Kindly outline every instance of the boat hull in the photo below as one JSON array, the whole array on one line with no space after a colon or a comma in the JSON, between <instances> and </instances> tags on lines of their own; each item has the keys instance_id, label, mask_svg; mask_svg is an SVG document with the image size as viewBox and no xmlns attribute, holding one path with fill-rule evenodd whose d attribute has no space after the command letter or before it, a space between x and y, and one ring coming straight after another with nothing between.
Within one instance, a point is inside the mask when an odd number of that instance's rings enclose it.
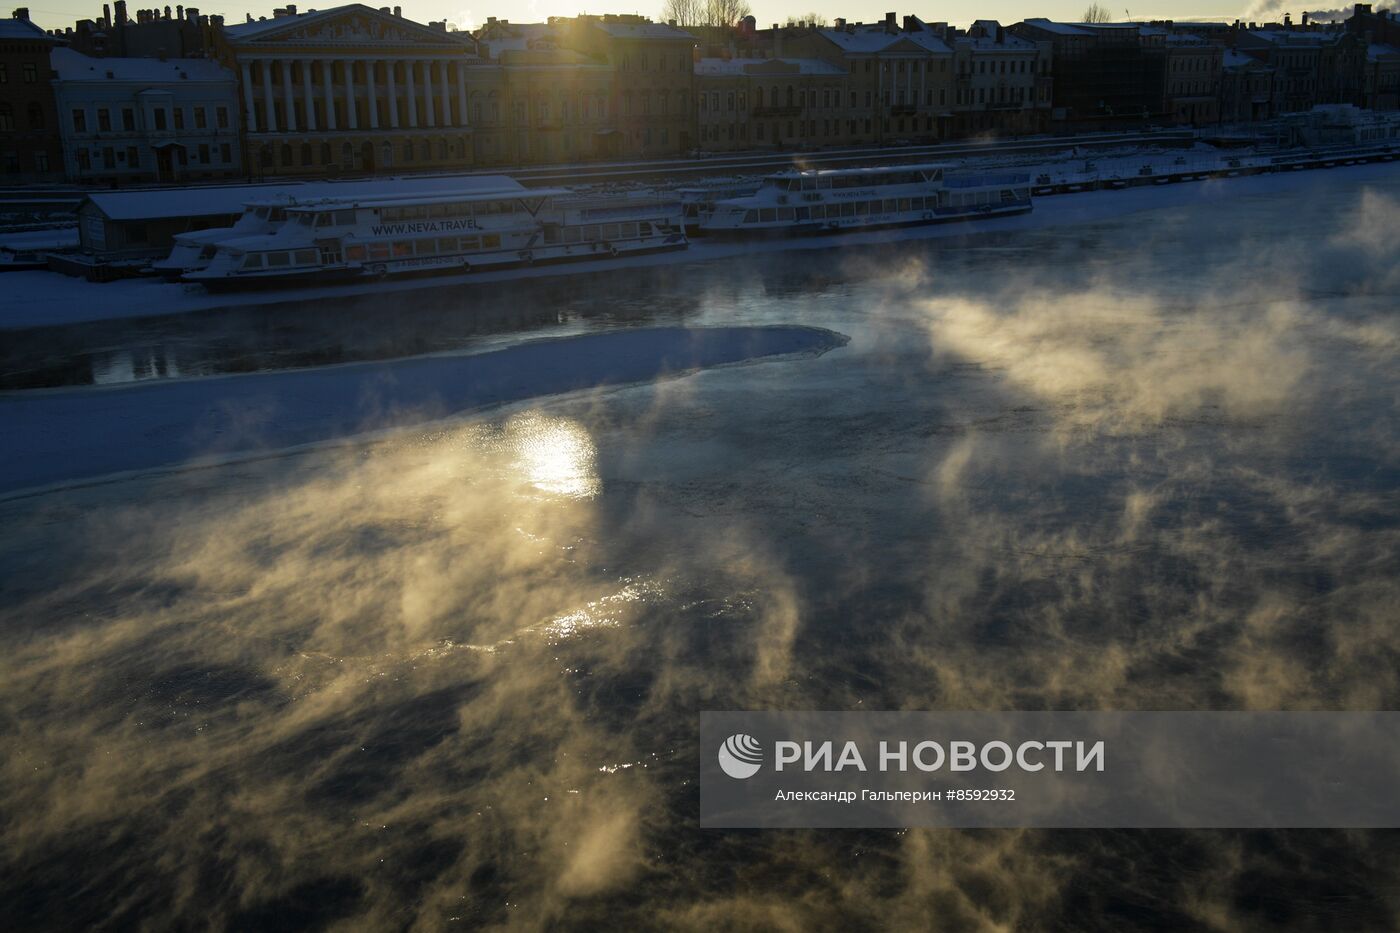
<instances>
[{"instance_id":1,"label":"boat hull","mask_svg":"<svg viewBox=\"0 0 1400 933\"><path fill-rule=\"evenodd\" d=\"M898 219L867 224L833 225L821 221L769 226L746 226L727 228L707 228L703 230L705 236L717 239L774 239L816 235L830 235L973 221L1024 214L1033 211L1033 203L1023 202L1001 208L943 213L935 212L928 218Z\"/></svg>"}]
</instances>

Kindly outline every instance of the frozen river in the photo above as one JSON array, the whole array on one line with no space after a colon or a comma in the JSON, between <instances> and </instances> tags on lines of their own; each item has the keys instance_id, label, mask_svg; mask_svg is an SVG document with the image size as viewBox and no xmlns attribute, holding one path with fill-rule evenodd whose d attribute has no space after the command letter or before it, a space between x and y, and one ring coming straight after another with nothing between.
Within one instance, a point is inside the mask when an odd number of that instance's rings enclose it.
<instances>
[{"instance_id":1,"label":"frozen river","mask_svg":"<svg viewBox=\"0 0 1400 933\"><path fill-rule=\"evenodd\" d=\"M703 831L696 828L700 709L1400 709L1400 170L1375 168L1289 176L1292 187L1208 196L1083 223L748 257L526 284L504 297L273 314L249 309L6 335L5 387L208 380L211 408L250 370L331 371L331 365L428 354L495 353L539 340L658 328L793 328L845 335L815 351L657 372L430 421L405 405L393 369L355 398L378 414L373 438L0 500L0 903L19 926L153 923L255 929L345 922L403 929L545 926L1179 930L1392 929L1400 924L1400 836L1392 832ZM168 444L158 425L122 432L124 390L83 389L115 445Z\"/></svg>"}]
</instances>

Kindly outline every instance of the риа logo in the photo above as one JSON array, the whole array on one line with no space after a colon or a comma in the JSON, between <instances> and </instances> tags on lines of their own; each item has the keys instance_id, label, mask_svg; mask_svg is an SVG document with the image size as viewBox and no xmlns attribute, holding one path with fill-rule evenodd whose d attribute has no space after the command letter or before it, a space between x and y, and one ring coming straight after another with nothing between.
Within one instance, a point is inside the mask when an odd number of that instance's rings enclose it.
<instances>
[{"instance_id":1,"label":"\u0440\u0438\u0430 logo","mask_svg":"<svg viewBox=\"0 0 1400 933\"><path fill-rule=\"evenodd\" d=\"M721 746L718 753L719 765L726 775L735 779L746 779L752 777L761 768L763 756L761 744L749 734L732 734Z\"/></svg>"}]
</instances>

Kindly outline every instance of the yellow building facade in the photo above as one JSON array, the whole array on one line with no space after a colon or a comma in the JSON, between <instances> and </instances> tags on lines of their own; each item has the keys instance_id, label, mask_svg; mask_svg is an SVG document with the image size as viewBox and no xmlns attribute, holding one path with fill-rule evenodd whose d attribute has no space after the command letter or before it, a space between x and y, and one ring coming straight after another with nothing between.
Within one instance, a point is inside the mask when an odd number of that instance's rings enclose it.
<instances>
[{"instance_id":1,"label":"yellow building facade","mask_svg":"<svg viewBox=\"0 0 1400 933\"><path fill-rule=\"evenodd\" d=\"M476 43L469 34L447 32L443 24L427 26L358 3L323 11L298 14L293 6L273 18L225 27L215 34L216 55L238 76L242 98L246 162L251 176L326 175L461 167L473 164L476 153L468 88L477 82L473 75L489 70L476 53Z\"/></svg>"}]
</instances>

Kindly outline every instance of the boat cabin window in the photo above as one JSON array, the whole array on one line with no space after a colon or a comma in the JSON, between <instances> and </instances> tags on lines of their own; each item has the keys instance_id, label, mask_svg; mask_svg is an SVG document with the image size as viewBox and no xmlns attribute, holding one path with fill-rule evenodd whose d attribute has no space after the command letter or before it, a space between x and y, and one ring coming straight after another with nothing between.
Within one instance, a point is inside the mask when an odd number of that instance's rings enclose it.
<instances>
[{"instance_id":1,"label":"boat cabin window","mask_svg":"<svg viewBox=\"0 0 1400 933\"><path fill-rule=\"evenodd\" d=\"M267 208L258 208L253 212L258 219L262 219L264 220L268 218L269 212Z\"/></svg>"},{"instance_id":2,"label":"boat cabin window","mask_svg":"<svg viewBox=\"0 0 1400 933\"><path fill-rule=\"evenodd\" d=\"M263 268L263 254L253 253L245 255L242 263L241 268L245 270L258 270Z\"/></svg>"},{"instance_id":3,"label":"boat cabin window","mask_svg":"<svg viewBox=\"0 0 1400 933\"><path fill-rule=\"evenodd\" d=\"M356 213L354 209L346 209L344 210L337 210L334 215L334 222L338 225L353 225L356 220Z\"/></svg>"},{"instance_id":4,"label":"boat cabin window","mask_svg":"<svg viewBox=\"0 0 1400 933\"><path fill-rule=\"evenodd\" d=\"M269 210L268 218L270 221L279 223L285 221L286 217L286 211L282 208L273 208Z\"/></svg>"},{"instance_id":5,"label":"boat cabin window","mask_svg":"<svg viewBox=\"0 0 1400 933\"><path fill-rule=\"evenodd\" d=\"M266 257L266 263L269 268L284 267L290 265L290 253L280 251L268 253Z\"/></svg>"},{"instance_id":6,"label":"boat cabin window","mask_svg":"<svg viewBox=\"0 0 1400 933\"><path fill-rule=\"evenodd\" d=\"M318 213L315 217L315 228L323 228L331 225L332 221L332 215L329 213Z\"/></svg>"},{"instance_id":7,"label":"boat cabin window","mask_svg":"<svg viewBox=\"0 0 1400 933\"><path fill-rule=\"evenodd\" d=\"M315 220L315 215L308 213L301 213L297 215L297 223L303 226L310 226L314 224Z\"/></svg>"}]
</instances>

